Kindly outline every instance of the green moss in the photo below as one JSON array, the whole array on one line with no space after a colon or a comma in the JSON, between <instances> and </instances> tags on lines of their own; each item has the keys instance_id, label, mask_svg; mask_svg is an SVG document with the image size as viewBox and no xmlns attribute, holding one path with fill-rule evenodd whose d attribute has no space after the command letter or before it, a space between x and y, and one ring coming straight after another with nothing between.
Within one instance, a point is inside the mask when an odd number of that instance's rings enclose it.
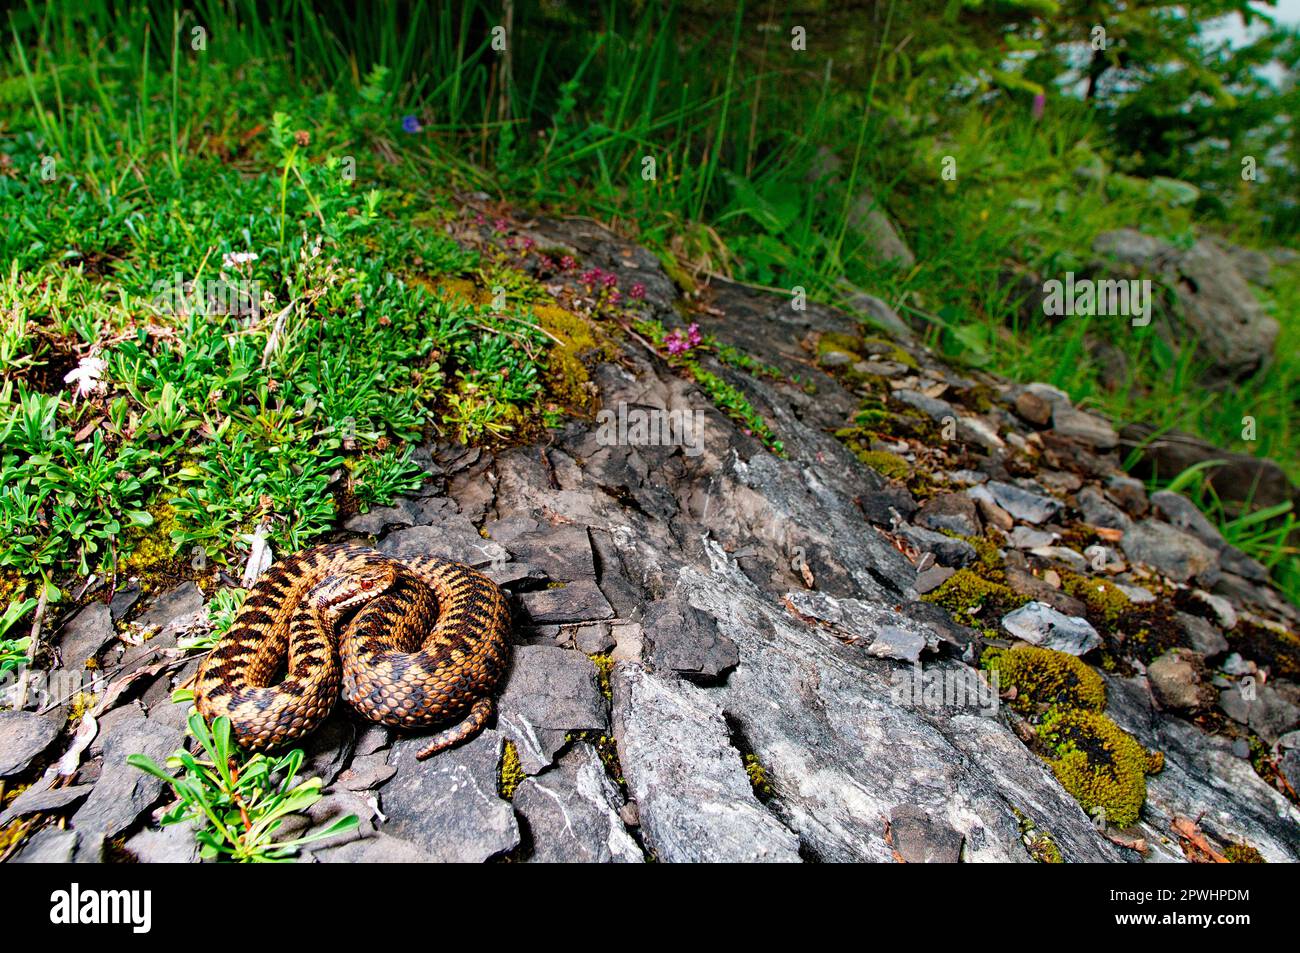
<instances>
[{"instance_id":1,"label":"green moss","mask_svg":"<svg viewBox=\"0 0 1300 953\"><path fill-rule=\"evenodd\" d=\"M596 668L598 685L603 696L608 700L612 700L612 690L610 676L614 662L610 654L592 654L588 656Z\"/></svg>"},{"instance_id":2,"label":"green moss","mask_svg":"<svg viewBox=\"0 0 1300 953\"><path fill-rule=\"evenodd\" d=\"M1048 714L1037 731L1057 757L1049 765L1064 788L1090 813L1099 808L1103 810L1106 823L1126 828L1137 821L1146 796L1145 775L1159 771L1163 766L1163 756L1157 752L1149 752L1107 717L1098 712L1081 709L1057 709Z\"/></svg>"},{"instance_id":3,"label":"green moss","mask_svg":"<svg viewBox=\"0 0 1300 953\"><path fill-rule=\"evenodd\" d=\"M985 670L998 673L1000 690L1016 689L1016 696L1010 703L1015 710L1025 714L1057 708L1070 708L1100 711L1105 708L1105 693L1103 680L1092 668L1076 657L1054 650L1030 646L1017 646L1008 650L989 649L982 658L980 663Z\"/></svg>"},{"instance_id":4,"label":"green moss","mask_svg":"<svg viewBox=\"0 0 1300 953\"><path fill-rule=\"evenodd\" d=\"M1233 843L1224 850L1224 857L1231 863L1261 864L1266 862L1258 850L1246 843Z\"/></svg>"},{"instance_id":5,"label":"green moss","mask_svg":"<svg viewBox=\"0 0 1300 953\"><path fill-rule=\"evenodd\" d=\"M616 742L613 737L598 730L589 729L568 732L565 737L566 743L581 741L591 744L596 751L609 778L619 789L623 796L627 797L627 787L618 754Z\"/></svg>"},{"instance_id":6,"label":"green moss","mask_svg":"<svg viewBox=\"0 0 1300 953\"><path fill-rule=\"evenodd\" d=\"M961 623L974 626L995 621L1009 612L1024 605L1029 600L1000 583L985 579L967 567L958 571L934 591L922 596L922 600L940 605L947 610Z\"/></svg>"},{"instance_id":7,"label":"green moss","mask_svg":"<svg viewBox=\"0 0 1300 953\"><path fill-rule=\"evenodd\" d=\"M883 345L886 349L883 356L890 360L900 363L914 370L919 368L918 362L911 354L891 340L883 337L874 336L864 338L859 347L863 348L867 345Z\"/></svg>"},{"instance_id":8,"label":"green moss","mask_svg":"<svg viewBox=\"0 0 1300 953\"><path fill-rule=\"evenodd\" d=\"M847 353L857 360L861 360L862 340L855 336L833 332L825 332L818 338L816 346L816 353L818 357L828 354L838 352Z\"/></svg>"},{"instance_id":9,"label":"green moss","mask_svg":"<svg viewBox=\"0 0 1300 953\"><path fill-rule=\"evenodd\" d=\"M912 469L910 463L896 454L887 451L865 450L858 450L854 453L860 461L887 478L905 481L910 474Z\"/></svg>"},{"instance_id":10,"label":"green moss","mask_svg":"<svg viewBox=\"0 0 1300 953\"><path fill-rule=\"evenodd\" d=\"M756 754L748 753L743 756L744 769L748 777L756 797L761 801L765 801L772 796L772 790L768 773Z\"/></svg>"},{"instance_id":11,"label":"green moss","mask_svg":"<svg viewBox=\"0 0 1300 953\"><path fill-rule=\"evenodd\" d=\"M512 741L506 741L503 747L502 760L499 768L498 789L501 797L506 800L512 800L520 783L524 780L526 776L522 768L517 748Z\"/></svg>"},{"instance_id":12,"label":"green moss","mask_svg":"<svg viewBox=\"0 0 1300 953\"><path fill-rule=\"evenodd\" d=\"M1064 570L1061 575L1063 589L1070 595L1082 601L1087 605L1090 616L1112 628L1133 613L1134 606L1130 599L1116 585L1105 580L1085 576Z\"/></svg>"},{"instance_id":13,"label":"green moss","mask_svg":"<svg viewBox=\"0 0 1300 953\"><path fill-rule=\"evenodd\" d=\"M1300 675L1300 637L1289 631L1282 631L1242 619L1229 635L1233 649L1261 664L1268 666L1273 676L1296 680Z\"/></svg>"}]
</instances>

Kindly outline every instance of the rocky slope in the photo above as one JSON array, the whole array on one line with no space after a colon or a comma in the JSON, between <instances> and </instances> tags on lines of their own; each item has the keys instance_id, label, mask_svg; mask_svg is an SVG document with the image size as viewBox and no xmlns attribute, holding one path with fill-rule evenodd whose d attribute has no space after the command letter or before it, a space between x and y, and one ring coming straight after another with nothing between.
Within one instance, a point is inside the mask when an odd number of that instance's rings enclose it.
<instances>
[{"instance_id":1,"label":"rocky slope","mask_svg":"<svg viewBox=\"0 0 1300 953\"><path fill-rule=\"evenodd\" d=\"M530 221L513 234L637 286L639 316L678 329L689 321L750 360L721 362L719 346L695 349L696 366L741 392L782 444L782 455L714 405L691 372L632 324L589 362L600 406L610 411L699 411L703 425L691 439L662 446L579 418L533 442L496 452L437 444L420 452L430 478L419 494L349 520L344 530L394 554L433 553L480 565L512 594L518 647L495 725L463 747L417 763L421 742L339 712L307 745L306 773L323 777L327 796L289 827L302 831L351 812L363 818L359 833L311 849L310 860L840 861L1124 861L1202 859L1217 853L1287 862L1300 857L1297 613L1270 588L1263 568L1235 550L1181 497L1148 493L1120 471L1116 431L1054 390L953 371L927 354L883 302L863 297L863 315L895 329L895 336L864 334L857 317L720 282L684 300L652 255L587 222ZM68 709L0 713L0 776L32 782L0 818L28 822L16 860L193 859L192 833L155 824L166 799L160 784L123 763L130 752L162 759L183 741L185 708L167 699L197 663L174 649L178 635L203 622L206 591L190 581L144 605L90 603L53 636L66 667L96 657L110 687L79 741L60 731ZM589 290L571 277L550 287L569 309L596 311ZM131 616L158 632L142 645L124 645L114 622ZM1043 691L1059 675L1070 690Z\"/></svg>"}]
</instances>

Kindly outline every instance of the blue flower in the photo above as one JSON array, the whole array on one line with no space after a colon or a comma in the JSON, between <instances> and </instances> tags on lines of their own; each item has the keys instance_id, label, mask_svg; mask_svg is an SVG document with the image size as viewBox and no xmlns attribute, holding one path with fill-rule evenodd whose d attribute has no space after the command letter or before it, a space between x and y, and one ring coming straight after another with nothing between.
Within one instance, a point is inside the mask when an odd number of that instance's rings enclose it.
<instances>
[{"instance_id":1,"label":"blue flower","mask_svg":"<svg viewBox=\"0 0 1300 953\"><path fill-rule=\"evenodd\" d=\"M420 132L422 128L420 121L415 115L405 115L402 120L402 128L406 133L413 134Z\"/></svg>"}]
</instances>

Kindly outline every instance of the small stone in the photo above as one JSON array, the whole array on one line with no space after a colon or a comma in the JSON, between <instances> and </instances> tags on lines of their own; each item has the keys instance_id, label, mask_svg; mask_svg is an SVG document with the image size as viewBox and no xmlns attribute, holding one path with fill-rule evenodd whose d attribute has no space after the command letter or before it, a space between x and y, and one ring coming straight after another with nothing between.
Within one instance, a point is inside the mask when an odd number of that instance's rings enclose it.
<instances>
[{"instance_id":1,"label":"small stone","mask_svg":"<svg viewBox=\"0 0 1300 953\"><path fill-rule=\"evenodd\" d=\"M1045 603L1031 602L1008 614L1001 621L1002 627L1013 636L1031 644L1077 656L1083 655L1101 645L1101 637L1085 618L1064 615Z\"/></svg>"},{"instance_id":2,"label":"small stone","mask_svg":"<svg viewBox=\"0 0 1300 953\"><path fill-rule=\"evenodd\" d=\"M981 530L975 503L966 493L944 493L933 496L922 505L916 516L915 522L921 526L934 531L948 531L967 536L978 536Z\"/></svg>"},{"instance_id":3,"label":"small stone","mask_svg":"<svg viewBox=\"0 0 1300 953\"><path fill-rule=\"evenodd\" d=\"M944 566L935 565L919 573L915 583L915 587L918 593L923 595L936 589L955 574L955 570Z\"/></svg>"},{"instance_id":4,"label":"small stone","mask_svg":"<svg viewBox=\"0 0 1300 953\"><path fill-rule=\"evenodd\" d=\"M894 397L904 403L925 414L937 422L941 422L946 418L951 417L955 422L957 415L951 404L938 398L932 398L917 391L906 389L901 389L893 392Z\"/></svg>"},{"instance_id":5,"label":"small stone","mask_svg":"<svg viewBox=\"0 0 1300 953\"><path fill-rule=\"evenodd\" d=\"M1085 521L1092 526L1127 531L1133 524L1132 519L1122 510L1109 501L1099 489L1093 486L1086 486L1077 493L1075 499Z\"/></svg>"},{"instance_id":6,"label":"small stone","mask_svg":"<svg viewBox=\"0 0 1300 953\"><path fill-rule=\"evenodd\" d=\"M163 781L127 764L128 755L142 754L161 765L182 743L185 734L181 728L162 724L129 709L122 709L123 715L111 722L106 718L101 723L101 735L95 740L103 748L103 767L94 789L72 819L72 825L89 839L114 837L132 825L140 814L149 808L161 793Z\"/></svg>"},{"instance_id":7,"label":"small stone","mask_svg":"<svg viewBox=\"0 0 1300 953\"><path fill-rule=\"evenodd\" d=\"M1077 552L1067 547L1057 546L1042 546L1033 548L1028 552L1042 559L1052 560L1069 566L1073 571L1081 573L1087 571L1089 567L1087 559Z\"/></svg>"},{"instance_id":8,"label":"small stone","mask_svg":"<svg viewBox=\"0 0 1300 953\"><path fill-rule=\"evenodd\" d=\"M136 619L136 623L142 627L156 626L162 630L175 620L192 615L204 608L205 600L203 593L193 581L187 581L166 591L153 600L149 608Z\"/></svg>"},{"instance_id":9,"label":"small stone","mask_svg":"<svg viewBox=\"0 0 1300 953\"><path fill-rule=\"evenodd\" d=\"M75 670L80 669L88 659L93 658L116 637L110 607L98 602L92 602L80 611L63 629L55 641L65 667Z\"/></svg>"},{"instance_id":10,"label":"small stone","mask_svg":"<svg viewBox=\"0 0 1300 953\"><path fill-rule=\"evenodd\" d=\"M987 484L967 490L967 493L976 498L988 494L996 504L1019 520L1034 524L1041 524L1053 516L1062 508L1062 504L1054 498L999 481L990 480Z\"/></svg>"},{"instance_id":11,"label":"small stone","mask_svg":"<svg viewBox=\"0 0 1300 953\"><path fill-rule=\"evenodd\" d=\"M1083 616L1088 609L1084 603L1053 586L1046 579L1037 577L1018 569L1008 568L1006 572L1007 585L1018 594L1048 605L1067 616Z\"/></svg>"},{"instance_id":12,"label":"small stone","mask_svg":"<svg viewBox=\"0 0 1300 953\"><path fill-rule=\"evenodd\" d=\"M65 864L72 862L79 838L77 831L47 826L31 837L11 862L16 863Z\"/></svg>"},{"instance_id":13,"label":"small stone","mask_svg":"<svg viewBox=\"0 0 1300 953\"><path fill-rule=\"evenodd\" d=\"M1021 549L1030 549L1050 546L1057 538L1057 534L1024 526L1016 526L1006 539L1011 546Z\"/></svg>"},{"instance_id":14,"label":"small stone","mask_svg":"<svg viewBox=\"0 0 1300 953\"><path fill-rule=\"evenodd\" d=\"M905 863L957 863L960 859L964 836L917 806L910 804L901 804L892 809L890 819L890 832L894 849Z\"/></svg>"},{"instance_id":15,"label":"small stone","mask_svg":"<svg viewBox=\"0 0 1300 953\"><path fill-rule=\"evenodd\" d=\"M821 366L825 368L831 369L843 367L853 364L858 358L854 355L847 352L835 350L828 350L820 355L818 361Z\"/></svg>"},{"instance_id":16,"label":"small stone","mask_svg":"<svg viewBox=\"0 0 1300 953\"><path fill-rule=\"evenodd\" d=\"M1184 612L1175 612L1175 620L1193 648L1205 658L1213 658L1228 651L1229 643L1222 633L1206 620Z\"/></svg>"},{"instance_id":17,"label":"small stone","mask_svg":"<svg viewBox=\"0 0 1300 953\"><path fill-rule=\"evenodd\" d=\"M977 559L977 553L973 546L966 541L918 527L910 526L901 529L898 534L922 552L931 553L940 564L960 568L968 565Z\"/></svg>"},{"instance_id":18,"label":"small stone","mask_svg":"<svg viewBox=\"0 0 1300 953\"><path fill-rule=\"evenodd\" d=\"M1156 513L1171 524L1189 533L1216 552L1223 549L1226 544L1220 532L1190 500L1178 493L1163 490L1152 494L1149 500Z\"/></svg>"},{"instance_id":19,"label":"small stone","mask_svg":"<svg viewBox=\"0 0 1300 953\"><path fill-rule=\"evenodd\" d=\"M1122 475L1117 474L1109 477L1107 481L1107 491L1110 497L1133 517L1143 517L1149 509L1149 501L1145 486L1140 480Z\"/></svg>"},{"instance_id":20,"label":"small stone","mask_svg":"<svg viewBox=\"0 0 1300 953\"><path fill-rule=\"evenodd\" d=\"M312 858L318 862L331 863L364 864L368 863L385 864L399 863L404 864L429 863L438 860L435 856L411 841L381 832L371 837L351 841L340 846L312 849Z\"/></svg>"},{"instance_id":21,"label":"small stone","mask_svg":"<svg viewBox=\"0 0 1300 953\"><path fill-rule=\"evenodd\" d=\"M49 749L61 731L61 725L56 719L25 711L1 711L0 716L0 778L8 778L26 771L33 760Z\"/></svg>"},{"instance_id":22,"label":"small stone","mask_svg":"<svg viewBox=\"0 0 1300 953\"><path fill-rule=\"evenodd\" d=\"M1220 707L1230 718L1249 727L1270 745L1300 723L1300 708L1286 700L1282 695L1270 686L1252 683L1244 686L1239 684L1220 692L1219 701Z\"/></svg>"},{"instance_id":23,"label":"small stone","mask_svg":"<svg viewBox=\"0 0 1300 953\"><path fill-rule=\"evenodd\" d=\"M629 622L611 624L611 633L616 643L610 654L613 661L638 661L642 658L644 649L644 631L640 623Z\"/></svg>"},{"instance_id":24,"label":"small stone","mask_svg":"<svg viewBox=\"0 0 1300 953\"><path fill-rule=\"evenodd\" d=\"M612 618L615 614L607 599L593 580L581 579L559 588L553 588L520 594L519 600L527 615L534 625L571 623Z\"/></svg>"},{"instance_id":25,"label":"small stone","mask_svg":"<svg viewBox=\"0 0 1300 953\"><path fill-rule=\"evenodd\" d=\"M0 826L5 825L15 818L29 814L59 811L85 798L91 791L94 785L88 784L72 785L63 787L41 789L37 783L21 793L0 816Z\"/></svg>"},{"instance_id":26,"label":"small stone","mask_svg":"<svg viewBox=\"0 0 1300 953\"><path fill-rule=\"evenodd\" d=\"M1227 630L1231 630L1236 627L1238 620L1238 613L1230 601L1220 596L1209 593L1199 589L1194 589L1191 595L1209 607L1213 612L1220 626Z\"/></svg>"},{"instance_id":27,"label":"small stone","mask_svg":"<svg viewBox=\"0 0 1300 953\"><path fill-rule=\"evenodd\" d=\"M646 658L656 670L673 672L688 677L715 678L735 667L740 658L735 643L719 632L716 622L710 615L694 608L674 594L668 598L650 603L642 620Z\"/></svg>"},{"instance_id":28,"label":"small stone","mask_svg":"<svg viewBox=\"0 0 1300 953\"><path fill-rule=\"evenodd\" d=\"M1143 587L1119 583L1113 583L1116 587L1128 597L1130 601L1136 604L1148 604L1156 601L1155 595L1147 589Z\"/></svg>"},{"instance_id":29,"label":"small stone","mask_svg":"<svg viewBox=\"0 0 1300 953\"><path fill-rule=\"evenodd\" d=\"M874 657L887 658L909 662L917 662L928 644L928 640L923 636L913 631L894 626L882 626L867 649L867 654Z\"/></svg>"},{"instance_id":30,"label":"small stone","mask_svg":"<svg viewBox=\"0 0 1300 953\"><path fill-rule=\"evenodd\" d=\"M573 634L575 647L584 654L589 655L605 653L615 645L615 640L609 624L604 622L579 626Z\"/></svg>"},{"instance_id":31,"label":"small stone","mask_svg":"<svg viewBox=\"0 0 1300 953\"><path fill-rule=\"evenodd\" d=\"M1179 582L1185 583L1194 578L1201 578L1212 584L1218 573L1218 561L1216 553L1195 537L1163 522L1149 519L1137 524L1122 536L1121 546L1129 560L1136 563L1143 563Z\"/></svg>"},{"instance_id":32,"label":"small stone","mask_svg":"<svg viewBox=\"0 0 1300 953\"><path fill-rule=\"evenodd\" d=\"M187 821L155 829L147 828L131 836L125 843L126 849L142 863L194 863L199 861L199 845L195 838L193 825Z\"/></svg>"},{"instance_id":33,"label":"small stone","mask_svg":"<svg viewBox=\"0 0 1300 953\"><path fill-rule=\"evenodd\" d=\"M1209 682L1202 655L1187 649L1176 648L1154 660L1147 666L1147 677L1156 700L1166 709L1185 712L1197 712L1210 709L1217 700L1217 693Z\"/></svg>"},{"instance_id":34,"label":"small stone","mask_svg":"<svg viewBox=\"0 0 1300 953\"><path fill-rule=\"evenodd\" d=\"M1097 416L1080 411L1067 405L1057 405L1053 410L1052 420L1054 429L1058 434L1072 439L1098 450L1109 450L1118 445L1118 435L1109 422Z\"/></svg>"},{"instance_id":35,"label":"small stone","mask_svg":"<svg viewBox=\"0 0 1300 953\"><path fill-rule=\"evenodd\" d=\"M1024 420L1037 426L1046 426L1052 416L1052 405L1040 395L1025 390L1016 399L1014 405L1015 412Z\"/></svg>"}]
</instances>

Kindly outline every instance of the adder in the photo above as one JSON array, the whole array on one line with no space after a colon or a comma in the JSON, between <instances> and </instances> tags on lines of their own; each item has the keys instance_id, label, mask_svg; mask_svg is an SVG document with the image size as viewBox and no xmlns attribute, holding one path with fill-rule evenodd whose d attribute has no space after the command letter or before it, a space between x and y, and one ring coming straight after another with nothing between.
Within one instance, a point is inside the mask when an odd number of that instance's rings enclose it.
<instances>
[{"instance_id":1,"label":"adder","mask_svg":"<svg viewBox=\"0 0 1300 953\"><path fill-rule=\"evenodd\" d=\"M320 725L340 696L368 719L396 727L417 728L463 720L435 736L416 757L423 759L473 736L492 716L495 705L491 693L508 667L509 610L501 590L484 575L467 566L435 557L391 557L356 544L331 544L302 551L274 565L255 583L231 628L202 664L196 685L196 707L206 719L228 716L236 742L251 751L273 748L306 735Z\"/></svg>"}]
</instances>

